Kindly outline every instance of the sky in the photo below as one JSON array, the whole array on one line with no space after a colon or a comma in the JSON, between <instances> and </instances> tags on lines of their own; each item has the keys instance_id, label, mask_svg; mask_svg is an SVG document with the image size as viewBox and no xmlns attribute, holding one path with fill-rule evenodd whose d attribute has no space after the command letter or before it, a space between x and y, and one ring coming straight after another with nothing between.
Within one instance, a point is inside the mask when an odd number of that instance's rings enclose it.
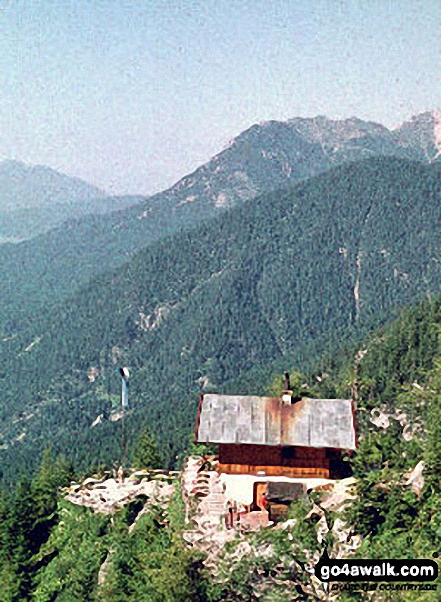
<instances>
[{"instance_id":1,"label":"sky","mask_svg":"<svg viewBox=\"0 0 441 602\"><path fill-rule=\"evenodd\" d=\"M98 185L112 194L149 194L163 190L225 148L231 139L256 122L323 115L333 118L361 117L392 127L418 113L441 107L441 0L51 0L0 0L0 159L16 159L31 164L43 164Z\"/></svg>"}]
</instances>

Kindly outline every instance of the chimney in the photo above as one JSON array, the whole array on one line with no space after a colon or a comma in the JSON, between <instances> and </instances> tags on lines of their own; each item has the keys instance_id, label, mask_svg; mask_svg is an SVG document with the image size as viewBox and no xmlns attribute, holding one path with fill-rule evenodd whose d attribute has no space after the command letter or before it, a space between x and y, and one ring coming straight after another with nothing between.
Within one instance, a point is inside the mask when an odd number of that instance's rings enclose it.
<instances>
[{"instance_id":1,"label":"chimney","mask_svg":"<svg viewBox=\"0 0 441 602\"><path fill-rule=\"evenodd\" d=\"M288 372L284 372L284 388L282 392L282 403L288 405L290 405L292 402L293 391L290 388L290 376Z\"/></svg>"}]
</instances>

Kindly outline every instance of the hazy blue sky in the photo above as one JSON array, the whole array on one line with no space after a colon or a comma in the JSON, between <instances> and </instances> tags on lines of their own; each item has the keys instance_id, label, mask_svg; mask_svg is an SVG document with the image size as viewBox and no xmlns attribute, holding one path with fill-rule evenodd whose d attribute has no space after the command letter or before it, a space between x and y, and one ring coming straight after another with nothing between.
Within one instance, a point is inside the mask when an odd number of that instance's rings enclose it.
<instances>
[{"instance_id":1,"label":"hazy blue sky","mask_svg":"<svg viewBox=\"0 0 441 602\"><path fill-rule=\"evenodd\" d=\"M221 150L230 139L257 121L323 114L334 117L358 116L392 126L412 115L441 106L441 0L217 0L213 1L171 0L0 0L0 157L48 165L72 175L76 175L116 193L131 192L149 193L165 188Z\"/></svg>"}]
</instances>

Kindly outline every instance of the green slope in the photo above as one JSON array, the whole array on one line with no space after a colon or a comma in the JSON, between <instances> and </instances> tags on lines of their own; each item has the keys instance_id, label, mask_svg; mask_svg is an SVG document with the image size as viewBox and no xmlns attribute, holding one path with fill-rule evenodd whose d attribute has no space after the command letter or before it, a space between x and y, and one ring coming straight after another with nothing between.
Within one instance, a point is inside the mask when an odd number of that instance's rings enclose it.
<instances>
[{"instance_id":1,"label":"green slope","mask_svg":"<svg viewBox=\"0 0 441 602\"><path fill-rule=\"evenodd\" d=\"M143 201L145 197L128 195L119 197L99 197L91 199L75 199L69 202L65 202L54 200L53 204L36 207L28 207L0 213L0 243L13 242L17 243L24 240L33 238L45 233L66 221L88 215L106 214L127 208ZM9 250L21 249L22 248L16 245Z\"/></svg>"},{"instance_id":2,"label":"green slope","mask_svg":"<svg viewBox=\"0 0 441 602\"><path fill-rule=\"evenodd\" d=\"M194 407L199 389L225 388L227 383L254 368L307 352L312 347L358 335L374 323L391 317L398 308L441 290L439 223L441 219L439 166L425 166L395 159L376 159L336 169L292 189L264 195L195 229L177 235L139 253L120 270L99 277L77 295L37 320L31 328L1 344L3 441L10 447L4 451L4 466L12 457L16 463L28 460L49 441L73 454L81 466L93 460L108 460L117 448L120 424L106 421L91 430L92 419L117 402L119 384L115 369L116 361L132 368L133 429L148 421L161 441L165 460L170 462L186 440L188 428L194 420ZM92 367L97 373L93 383L87 376Z\"/></svg>"},{"instance_id":3,"label":"green slope","mask_svg":"<svg viewBox=\"0 0 441 602\"><path fill-rule=\"evenodd\" d=\"M188 529L178 483L166 515L163 506L153 506L129 529L146 500L141 497L110 517L67 502L57 492L60 485L67 485L71 478L69 466L62 457L55 460L47 451L40 469L31 482L20 481L0 499L0 571L5 599L24 599L33 595L37 600L88 599L131 600L182 599L218 601L223 600L291 600L294 587L308 587L311 575L304 570L312 556L326 545L331 558L343 550L343 558L420 559L437 559L441 541L440 518L441 496L439 468L441 422L440 415L441 391L440 348L441 301L439 297L402 312L397 320L367 337L362 344L363 356L358 363L358 421L359 447L356 453L347 458L357 478L353 503L337 510L327 507L324 518L318 524L317 505L320 500L317 492L304 501L292 504L289 518L297 518L282 529L269 527L257 533L243 534L219 554L215 574L203 569L204 553L188 547L182 533ZM299 382L308 382L311 396L350 394L349 388L354 379L354 357L360 348L355 347L321 359ZM403 410L414 434L411 439L403 436L408 426L391 417L388 428L378 428L369 420L371 408L381 405L386 413L395 414L397 408ZM417 598L432 602L439 599L437 591L388 591L388 599L412 601ZM422 488L414 492L405 476L422 460L424 464ZM342 600L365 600L365 591L342 592ZM111 550L105 583L98 586L100 568ZM354 536L362 537L361 545L355 552L344 547ZM342 540L337 520L346 522L347 538ZM323 532L324 520L331 530L317 543L317 531ZM242 554L245 542L254 553ZM292 567L296 562L299 570L293 574Z\"/></svg>"}]
</instances>

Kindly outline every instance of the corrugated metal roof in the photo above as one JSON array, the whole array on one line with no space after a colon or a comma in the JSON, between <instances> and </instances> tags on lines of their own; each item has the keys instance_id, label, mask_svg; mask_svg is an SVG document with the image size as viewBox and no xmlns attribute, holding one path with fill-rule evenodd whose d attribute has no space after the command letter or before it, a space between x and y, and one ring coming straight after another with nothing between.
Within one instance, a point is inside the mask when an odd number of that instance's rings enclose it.
<instances>
[{"instance_id":1,"label":"corrugated metal roof","mask_svg":"<svg viewBox=\"0 0 441 602\"><path fill-rule=\"evenodd\" d=\"M305 398L293 404L284 404L280 398L249 396L232 396L212 394L204 394L201 399L197 432L197 441L203 443L231 443L312 447L322 448L355 449L356 445L352 401L340 399L315 399Z\"/></svg>"}]
</instances>

